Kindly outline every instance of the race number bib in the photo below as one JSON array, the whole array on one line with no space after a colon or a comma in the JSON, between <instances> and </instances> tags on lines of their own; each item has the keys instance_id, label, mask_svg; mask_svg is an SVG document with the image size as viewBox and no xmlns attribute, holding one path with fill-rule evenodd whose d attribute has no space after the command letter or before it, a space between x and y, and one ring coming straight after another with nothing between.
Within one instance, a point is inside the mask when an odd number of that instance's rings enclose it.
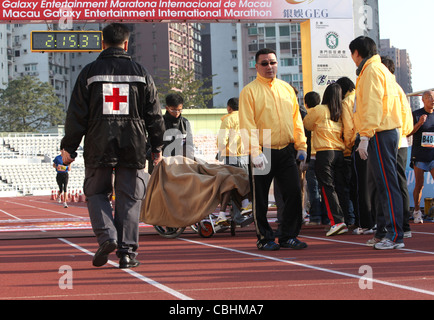
<instances>
[{"instance_id":1,"label":"race number bib","mask_svg":"<svg viewBox=\"0 0 434 320\"><path fill-rule=\"evenodd\" d=\"M424 147L434 148L434 132L423 132L422 135L421 146Z\"/></svg>"}]
</instances>

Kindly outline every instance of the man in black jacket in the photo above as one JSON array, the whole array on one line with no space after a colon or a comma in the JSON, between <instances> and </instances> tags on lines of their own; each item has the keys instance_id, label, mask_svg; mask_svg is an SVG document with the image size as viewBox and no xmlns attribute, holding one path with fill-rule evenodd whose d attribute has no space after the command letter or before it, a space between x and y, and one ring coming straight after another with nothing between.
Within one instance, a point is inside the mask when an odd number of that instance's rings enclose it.
<instances>
[{"instance_id":1,"label":"man in black jacket","mask_svg":"<svg viewBox=\"0 0 434 320\"><path fill-rule=\"evenodd\" d=\"M77 149L84 135L84 150L85 172L84 190L87 200L89 214L93 229L100 247L93 258L93 265L98 267L107 263L109 254L117 249L120 269L134 267L140 264L135 258L138 245L138 230L140 207L146 191L144 171L146 160L147 134L155 165L160 161L163 142L162 138L165 130L156 88L152 78L142 66L132 61L127 53L129 34L129 29L123 24L113 23L103 29L103 51L96 60L85 67L78 76L68 109L65 125L65 135L61 142L62 157L65 164L72 162ZM112 191L112 176L113 172L115 176L114 187L116 198L114 218L108 196Z\"/></svg>"},{"instance_id":2,"label":"man in black jacket","mask_svg":"<svg viewBox=\"0 0 434 320\"><path fill-rule=\"evenodd\" d=\"M182 112L184 101L183 97L178 93L170 93L165 97L166 105L166 112L163 117L165 124L166 131L164 137L163 156L169 156L182 155L187 158L194 159L194 147L192 129L189 120L182 116Z\"/></svg>"},{"instance_id":3,"label":"man in black jacket","mask_svg":"<svg viewBox=\"0 0 434 320\"><path fill-rule=\"evenodd\" d=\"M178 93L171 93L165 96L166 108L166 112L163 117L166 130L163 137L164 142L163 149L163 156L168 157L180 155L194 160L194 146L192 130L189 120L181 115L182 113L184 101L183 97ZM152 159L148 156L149 163L148 164L148 172L152 174L154 167Z\"/></svg>"}]
</instances>

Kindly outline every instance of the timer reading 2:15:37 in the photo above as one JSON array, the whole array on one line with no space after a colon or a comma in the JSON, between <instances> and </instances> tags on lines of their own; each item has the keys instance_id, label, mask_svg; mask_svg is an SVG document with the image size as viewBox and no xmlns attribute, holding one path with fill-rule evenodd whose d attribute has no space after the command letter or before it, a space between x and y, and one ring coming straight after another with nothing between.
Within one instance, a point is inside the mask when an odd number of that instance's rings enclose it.
<instances>
[{"instance_id":1,"label":"timer reading 2:15:37","mask_svg":"<svg viewBox=\"0 0 434 320\"><path fill-rule=\"evenodd\" d=\"M45 52L50 51L102 51L102 31L31 31L31 45L32 43L31 51Z\"/></svg>"}]
</instances>

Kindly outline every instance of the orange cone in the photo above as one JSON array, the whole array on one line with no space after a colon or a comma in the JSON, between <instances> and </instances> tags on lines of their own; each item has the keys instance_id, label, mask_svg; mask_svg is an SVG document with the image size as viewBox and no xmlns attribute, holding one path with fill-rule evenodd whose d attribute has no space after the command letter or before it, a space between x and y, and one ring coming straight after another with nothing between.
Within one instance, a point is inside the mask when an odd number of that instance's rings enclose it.
<instances>
[{"instance_id":1,"label":"orange cone","mask_svg":"<svg viewBox=\"0 0 434 320\"><path fill-rule=\"evenodd\" d=\"M81 190L79 192L78 201L80 202L84 202L84 196Z\"/></svg>"}]
</instances>

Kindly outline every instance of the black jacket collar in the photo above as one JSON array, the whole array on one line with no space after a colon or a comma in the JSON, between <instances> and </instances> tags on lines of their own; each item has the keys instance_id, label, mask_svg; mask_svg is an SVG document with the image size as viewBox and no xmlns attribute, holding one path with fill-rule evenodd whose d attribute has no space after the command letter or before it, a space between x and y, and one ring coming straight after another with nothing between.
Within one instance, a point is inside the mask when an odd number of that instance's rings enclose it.
<instances>
[{"instance_id":1,"label":"black jacket collar","mask_svg":"<svg viewBox=\"0 0 434 320\"><path fill-rule=\"evenodd\" d=\"M114 47L110 47L102 51L98 57L98 59L111 58L115 57L118 58L123 58L130 59L131 61L131 56L124 50L122 48Z\"/></svg>"}]
</instances>

